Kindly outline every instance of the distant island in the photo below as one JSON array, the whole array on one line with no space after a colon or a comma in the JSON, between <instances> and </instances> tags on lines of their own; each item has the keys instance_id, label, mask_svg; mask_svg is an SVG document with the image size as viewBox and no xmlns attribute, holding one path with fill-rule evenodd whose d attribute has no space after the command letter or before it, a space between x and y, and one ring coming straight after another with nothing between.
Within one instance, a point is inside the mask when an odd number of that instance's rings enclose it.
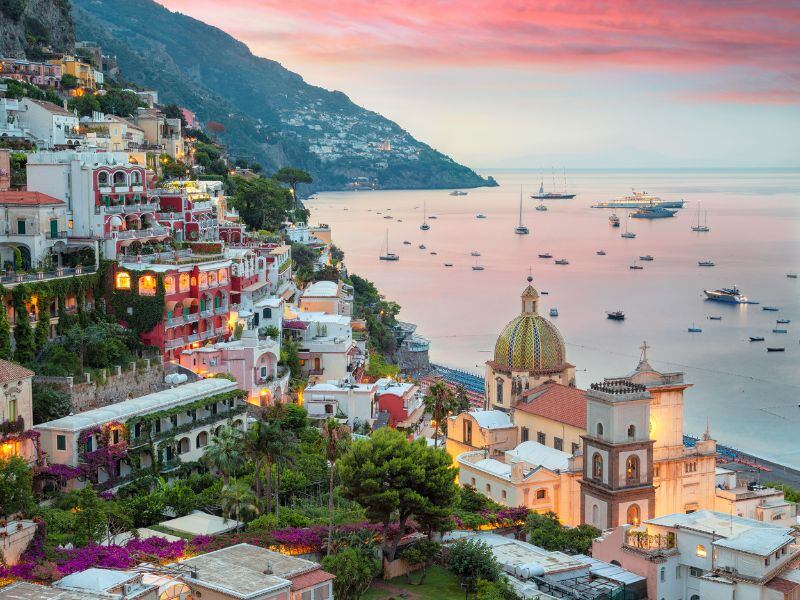
<instances>
[{"instance_id":1,"label":"distant island","mask_svg":"<svg viewBox=\"0 0 800 600\"><path fill-rule=\"evenodd\" d=\"M115 55L123 78L145 88L158 89L161 103L174 103L192 110L202 122L218 122L223 126L218 138L237 156L248 156L271 172L290 164L313 173L315 190L347 189L357 177L370 178L381 189L427 189L469 188L498 185L493 179L483 177L413 137L399 125L352 102L344 93L313 86L275 61L254 56L245 45L219 29L179 13L172 12L151 0L73 0L72 14L77 38L97 42L111 55Z\"/></svg>"}]
</instances>

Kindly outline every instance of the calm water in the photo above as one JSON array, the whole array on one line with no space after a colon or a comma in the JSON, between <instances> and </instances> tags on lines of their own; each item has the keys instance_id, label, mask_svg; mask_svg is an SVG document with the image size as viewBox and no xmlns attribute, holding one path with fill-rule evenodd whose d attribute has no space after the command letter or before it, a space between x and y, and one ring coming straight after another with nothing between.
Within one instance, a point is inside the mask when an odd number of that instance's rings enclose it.
<instances>
[{"instance_id":1,"label":"calm water","mask_svg":"<svg viewBox=\"0 0 800 600\"><path fill-rule=\"evenodd\" d=\"M417 323L419 332L431 339L431 360L481 373L501 327L519 312L519 296L530 267L542 298L541 313L557 306L560 316L553 319L567 342L568 360L577 366L577 383L581 388L606 376L623 375L635 367L643 339L648 341L651 363L660 370L683 370L694 387L686 392L686 433L701 434L708 418L713 436L723 443L800 468L800 343L800 280L786 278L787 271L800 271L800 173L784 171L680 172L584 172L570 173L570 187L577 199L547 202L548 212L533 211L538 202L527 197L538 187L538 173L494 172L501 187L468 191L468 196L452 197L445 191L394 191L325 193L310 203L312 220L331 224L335 243L345 250L348 269L375 281L380 290L403 307L400 318ZM637 239L623 239L608 223L609 210L591 209L590 203L624 195L633 186L668 199L684 198L690 202L674 219L629 221ZM760 305L734 306L705 301L701 290L736 284L750 299L780 307L780 313L763 311ZM521 183L525 185L524 221L531 230L530 236L515 236ZM708 214L709 233L691 232L699 201ZM388 227L390 249L401 254L399 263L378 261ZM791 318L787 335L771 334L777 318ZM640 272L627 268L639 255L655 256ZM605 310L624 309L625 322L607 321ZM571 263L561 267L536 255L546 251ZM424 200L427 205L431 231L419 231ZM480 251L484 271L472 271L471 250ZM716 261L714 269L696 266L701 258ZM766 353L766 346L786 346L786 353ZM749 335L764 335L767 343L748 343ZM686 332L694 323L703 333ZM722 321L707 320L708 315L722 315ZM488 216L484 221L474 218L479 211ZM605 249L607 256L596 256L597 249Z\"/></svg>"}]
</instances>

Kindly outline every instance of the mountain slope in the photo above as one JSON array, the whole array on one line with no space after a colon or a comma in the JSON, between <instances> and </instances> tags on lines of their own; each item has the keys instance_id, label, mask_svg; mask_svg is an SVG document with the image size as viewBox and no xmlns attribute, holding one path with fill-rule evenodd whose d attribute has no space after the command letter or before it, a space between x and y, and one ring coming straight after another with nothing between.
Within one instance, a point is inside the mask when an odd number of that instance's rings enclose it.
<instances>
[{"instance_id":1,"label":"mountain slope","mask_svg":"<svg viewBox=\"0 0 800 600\"><path fill-rule=\"evenodd\" d=\"M221 121L227 129L224 139L235 155L252 156L269 170L290 164L308 169L321 188L340 188L357 176L376 177L382 187L408 188L441 187L470 187L488 184L481 176L415 139L394 122L354 104L345 94L309 85L299 75L270 60L254 56L245 45L220 30L179 13L175 13L150 0L73 0L73 14L77 38L99 42L107 54L116 54L124 78L143 86L158 89L161 102L175 102L196 112L202 121Z\"/></svg>"},{"instance_id":2,"label":"mountain slope","mask_svg":"<svg viewBox=\"0 0 800 600\"><path fill-rule=\"evenodd\" d=\"M72 23L69 17L69 0L0 0L0 56L37 60L44 57L43 48L48 47L57 52L70 52L74 47L74 33Z\"/></svg>"}]
</instances>

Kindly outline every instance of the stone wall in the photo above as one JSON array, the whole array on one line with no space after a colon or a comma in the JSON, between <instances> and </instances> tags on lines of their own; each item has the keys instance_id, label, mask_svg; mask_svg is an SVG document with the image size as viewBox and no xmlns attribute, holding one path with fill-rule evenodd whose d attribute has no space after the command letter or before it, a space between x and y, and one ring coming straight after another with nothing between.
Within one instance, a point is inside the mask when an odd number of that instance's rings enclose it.
<instances>
[{"instance_id":1,"label":"stone wall","mask_svg":"<svg viewBox=\"0 0 800 600\"><path fill-rule=\"evenodd\" d=\"M417 351L409 349L404 343L396 352L396 360L401 372L414 376L420 376L426 374L431 371L428 351Z\"/></svg>"},{"instance_id":2,"label":"stone wall","mask_svg":"<svg viewBox=\"0 0 800 600\"><path fill-rule=\"evenodd\" d=\"M53 386L69 394L72 412L76 413L106 406L129 398L133 398L163 390L169 387L164 381L165 373L164 365L159 361L151 361L147 359L147 366L138 369L134 362L129 366L129 370L124 371L118 366L106 376L105 381L101 382L93 381L89 373L84 374L85 380L80 382L71 377L57 377L35 376L33 382Z\"/></svg>"}]
</instances>

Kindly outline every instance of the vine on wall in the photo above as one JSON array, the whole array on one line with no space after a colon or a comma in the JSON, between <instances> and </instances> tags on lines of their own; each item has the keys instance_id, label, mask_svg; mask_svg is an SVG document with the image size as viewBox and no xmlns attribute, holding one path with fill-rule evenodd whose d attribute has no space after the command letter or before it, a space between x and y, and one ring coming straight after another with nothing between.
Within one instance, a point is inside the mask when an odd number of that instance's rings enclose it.
<instances>
[{"instance_id":1,"label":"vine on wall","mask_svg":"<svg viewBox=\"0 0 800 600\"><path fill-rule=\"evenodd\" d=\"M125 323L129 328L139 335L152 331L164 318L165 302L165 291L163 274L146 271L131 277L131 290L112 289L109 295L109 304L111 311L117 320ZM149 274L156 277L156 292L154 296L143 296L139 294L139 280L143 274Z\"/></svg>"}]
</instances>

